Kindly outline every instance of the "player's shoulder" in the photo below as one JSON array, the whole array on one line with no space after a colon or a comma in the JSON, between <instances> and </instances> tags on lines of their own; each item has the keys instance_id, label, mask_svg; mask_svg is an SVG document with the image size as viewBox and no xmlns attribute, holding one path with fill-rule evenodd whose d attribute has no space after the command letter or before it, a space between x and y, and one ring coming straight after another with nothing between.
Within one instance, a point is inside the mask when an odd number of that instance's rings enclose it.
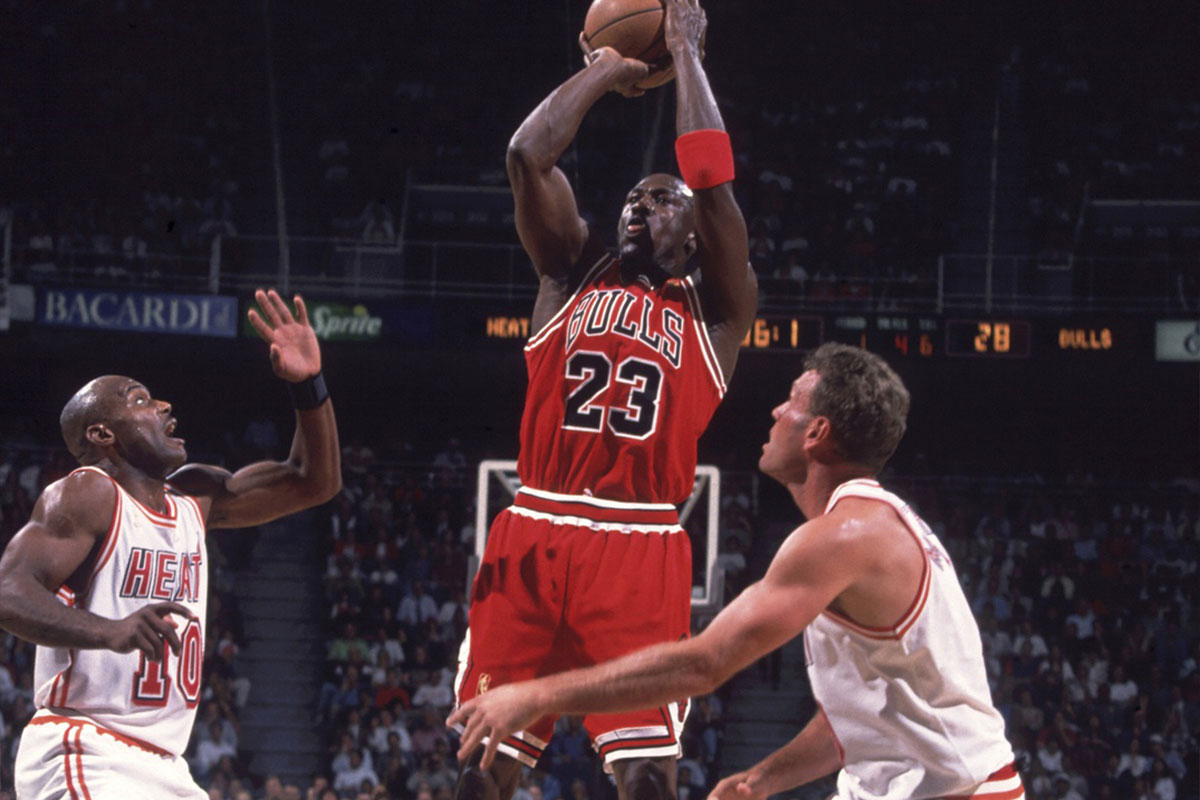
<instances>
[{"instance_id":1,"label":"player's shoulder","mask_svg":"<svg viewBox=\"0 0 1200 800\"><path fill-rule=\"evenodd\" d=\"M81 520L101 519L107 524L117 500L117 484L112 477L97 469L79 469L47 485L39 498L37 514L45 521L53 521L58 519Z\"/></svg>"},{"instance_id":2,"label":"player's shoulder","mask_svg":"<svg viewBox=\"0 0 1200 800\"><path fill-rule=\"evenodd\" d=\"M904 524L888 504L871 498L851 496L841 499L827 512L804 523L788 538L796 540L793 548L799 558L820 558L838 561L872 558L888 546L895 534L903 529Z\"/></svg>"},{"instance_id":3,"label":"player's shoulder","mask_svg":"<svg viewBox=\"0 0 1200 800\"><path fill-rule=\"evenodd\" d=\"M906 526L893 504L883 497L849 494L840 498L828 512L820 517L836 530L838 535L848 541L870 540L882 534L887 535L895 531L904 530Z\"/></svg>"}]
</instances>

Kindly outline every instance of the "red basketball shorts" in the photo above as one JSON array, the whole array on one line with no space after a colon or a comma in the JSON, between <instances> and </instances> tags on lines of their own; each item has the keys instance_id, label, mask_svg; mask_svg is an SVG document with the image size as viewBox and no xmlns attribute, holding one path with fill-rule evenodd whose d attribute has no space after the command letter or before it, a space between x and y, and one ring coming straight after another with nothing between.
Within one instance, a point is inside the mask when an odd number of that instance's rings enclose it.
<instances>
[{"instance_id":1,"label":"red basketball shorts","mask_svg":"<svg viewBox=\"0 0 1200 800\"><path fill-rule=\"evenodd\" d=\"M600 663L656 643L680 640L689 634L692 555L686 533L679 526L675 508L668 504L631 504L522 488L515 500L493 523L471 596L468 636L461 649L456 692L460 704L491 687ZM582 723L609 770L616 759L680 756L679 738L688 709L686 697L665 706L637 712L587 715ZM547 716L501 743L498 750L531 766L539 759L553 731L556 716Z\"/></svg>"}]
</instances>

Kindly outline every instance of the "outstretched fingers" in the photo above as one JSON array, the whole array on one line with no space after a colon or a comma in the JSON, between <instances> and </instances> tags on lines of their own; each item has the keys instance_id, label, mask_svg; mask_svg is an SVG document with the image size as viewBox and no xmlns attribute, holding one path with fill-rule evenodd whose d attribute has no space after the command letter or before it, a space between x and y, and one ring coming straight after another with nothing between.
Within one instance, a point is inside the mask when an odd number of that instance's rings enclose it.
<instances>
[{"instance_id":1,"label":"outstretched fingers","mask_svg":"<svg viewBox=\"0 0 1200 800\"><path fill-rule=\"evenodd\" d=\"M293 302L296 308L297 314L296 318L299 323L307 327L311 327L305 303L302 297L298 294L294 295Z\"/></svg>"},{"instance_id":2,"label":"outstretched fingers","mask_svg":"<svg viewBox=\"0 0 1200 800\"><path fill-rule=\"evenodd\" d=\"M251 324L262 338L267 341L271 340L273 329L254 308L248 311L248 318Z\"/></svg>"},{"instance_id":3,"label":"outstretched fingers","mask_svg":"<svg viewBox=\"0 0 1200 800\"><path fill-rule=\"evenodd\" d=\"M284 324L290 324L295 322L295 318L285 302L275 289L271 289L267 294L278 315Z\"/></svg>"},{"instance_id":4,"label":"outstretched fingers","mask_svg":"<svg viewBox=\"0 0 1200 800\"><path fill-rule=\"evenodd\" d=\"M263 316L272 328L277 328L283 324L281 317L266 291L258 288L255 292L255 298Z\"/></svg>"}]
</instances>

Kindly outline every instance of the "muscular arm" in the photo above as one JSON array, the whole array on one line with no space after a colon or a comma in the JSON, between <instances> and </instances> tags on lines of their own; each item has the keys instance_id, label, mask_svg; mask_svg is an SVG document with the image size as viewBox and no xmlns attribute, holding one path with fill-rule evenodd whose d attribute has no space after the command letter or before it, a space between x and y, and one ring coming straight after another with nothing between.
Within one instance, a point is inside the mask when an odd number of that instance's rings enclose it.
<instances>
[{"instance_id":1,"label":"muscular arm","mask_svg":"<svg viewBox=\"0 0 1200 800\"><path fill-rule=\"evenodd\" d=\"M719 800L756 800L793 789L832 773L842 766L842 755L833 732L823 711L819 710L801 732L789 742L746 771L724 778L714 789L711 795Z\"/></svg>"},{"instance_id":2,"label":"muscular arm","mask_svg":"<svg viewBox=\"0 0 1200 800\"><path fill-rule=\"evenodd\" d=\"M616 712L656 706L678 698L708 693L746 666L796 636L854 579L857 558L847 557L838 522L822 516L801 527L783 544L763 579L742 592L699 636L680 642L660 644L593 667L558 674L534 681L498 687L466 703L448 721L467 724L459 757L464 757L486 736L490 738L488 755L500 739L547 713L593 713Z\"/></svg>"},{"instance_id":3,"label":"muscular arm","mask_svg":"<svg viewBox=\"0 0 1200 800\"><path fill-rule=\"evenodd\" d=\"M741 342L752 322L757 306L757 282L749 263L746 224L734 197L731 182L694 192L701 275L701 289L711 336L726 380L732 375ZM700 59L700 41L704 26L703 12L688 0L668 0L668 42L672 55L677 85L676 136L703 129L725 130L725 126Z\"/></svg>"},{"instance_id":4,"label":"muscular arm","mask_svg":"<svg viewBox=\"0 0 1200 800\"><path fill-rule=\"evenodd\" d=\"M189 615L187 607L174 603L151 604L125 620L112 620L60 603L55 594L65 583L81 594L86 588L87 568L92 564L97 544L104 540L113 518L118 493L112 481L93 471L77 472L49 486L39 498L28 523L11 540L0 559L0 626L21 638L43 646L88 649L106 648L124 652L138 648L154 659L161 658L163 636L178 650L178 640L168 622L161 618L166 612Z\"/></svg>"},{"instance_id":5,"label":"muscular arm","mask_svg":"<svg viewBox=\"0 0 1200 800\"><path fill-rule=\"evenodd\" d=\"M588 238L587 226L579 215L574 195L566 176L555 164L576 135L586 113L606 92L644 76L649 68L641 62L622 58L609 48L601 48L587 66L553 91L525 120L513 136L508 147L506 163L515 201L515 217L518 234L543 282L547 279L562 282L570 280L569 269L579 260Z\"/></svg>"},{"instance_id":6,"label":"muscular arm","mask_svg":"<svg viewBox=\"0 0 1200 800\"><path fill-rule=\"evenodd\" d=\"M334 497L341 487L340 453L337 429L331 399L316 408L296 412L296 430L288 459L284 461L263 461L248 465L233 473L219 467L207 465L187 465L169 477L169 482L178 490L207 502L207 524L214 528L233 528L257 525L326 502Z\"/></svg>"},{"instance_id":7,"label":"muscular arm","mask_svg":"<svg viewBox=\"0 0 1200 800\"><path fill-rule=\"evenodd\" d=\"M176 489L199 498L205 511L208 526L220 528L244 527L263 523L326 502L341 489L340 448L332 401L327 398L314 408L296 411L296 429L288 459L282 462L264 461L249 465L232 474L222 468L204 465L187 465L168 479ZM305 304L299 295L294 296L295 316L275 290L258 290L255 296L261 311L252 309L248 314L249 320L270 347L269 354L273 370L279 379L299 383L321 374L321 356L316 336L309 322Z\"/></svg>"}]
</instances>

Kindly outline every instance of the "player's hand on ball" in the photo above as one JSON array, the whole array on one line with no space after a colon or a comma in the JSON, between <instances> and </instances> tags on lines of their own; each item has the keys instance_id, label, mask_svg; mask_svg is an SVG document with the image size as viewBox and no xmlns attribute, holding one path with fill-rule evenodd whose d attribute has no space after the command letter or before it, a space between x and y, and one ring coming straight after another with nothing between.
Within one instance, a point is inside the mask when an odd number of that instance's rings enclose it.
<instances>
[{"instance_id":1,"label":"player's hand on ball","mask_svg":"<svg viewBox=\"0 0 1200 800\"><path fill-rule=\"evenodd\" d=\"M178 654L181 646L175 623L168 618L168 614L177 614L185 618L193 616L187 607L173 602L161 602L142 607L123 619L114 621L107 639L107 648L119 654L139 650L148 661L162 661L164 644L168 645L173 653Z\"/></svg>"},{"instance_id":2,"label":"player's hand on ball","mask_svg":"<svg viewBox=\"0 0 1200 800\"><path fill-rule=\"evenodd\" d=\"M585 62L590 66L594 64L611 64L616 66L608 90L617 92L627 97L636 97L644 94L645 90L636 87L635 84L646 77L651 71L650 65L637 59L623 57L612 47L602 47L592 50L582 32L579 38L580 46L584 53Z\"/></svg>"},{"instance_id":3,"label":"player's hand on ball","mask_svg":"<svg viewBox=\"0 0 1200 800\"><path fill-rule=\"evenodd\" d=\"M733 774L723 779L717 784L709 795L708 800L764 800L768 796L765 791L754 787L758 783L749 771Z\"/></svg>"},{"instance_id":4,"label":"player's hand on ball","mask_svg":"<svg viewBox=\"0 0 1200 800\"><path fill-rule=\"evenodd\" d=\"M450 715L446 723L448 727L464 726L460 747L457 755L460 763L466 763L466 759L482 744L484 738L489 739L479 766L485 770L492 764L499 744L504 738L531 725L542 715L531 693L525 689L523 684L508 684L493 689L466 702Z\"/></svg>"},{"instance_id":5,"label":"player's hand on ball","mask_svg":"<svg viewBox=\"0 0 1200 800\"><path fill-rule=\"evenodd\" d=\"M665 26L665 40L669 51L674 55L681 48L689 48L702 59L704 54L704 44L707 21L706 15L698 0L665 0L666 15Z\"/></svg>"},{"instance_id":6,"label":"player's hand on ball","mask_svg":"<svg viewBox=\"0 0 1200 800\"><path fill-rule=\"evenodd\" d=\"M270 358L273 370L278 377L289 382L299 382L316 375L321 371L321 355L315 332L310 325L305 304L301 296L297 294L293 298L296 309L295 317L275 289L265 292L261 288L254 293L260 310L251 309L248 313L249 320L259 334L270 346Z\"/></svg>"}]
</instances>

